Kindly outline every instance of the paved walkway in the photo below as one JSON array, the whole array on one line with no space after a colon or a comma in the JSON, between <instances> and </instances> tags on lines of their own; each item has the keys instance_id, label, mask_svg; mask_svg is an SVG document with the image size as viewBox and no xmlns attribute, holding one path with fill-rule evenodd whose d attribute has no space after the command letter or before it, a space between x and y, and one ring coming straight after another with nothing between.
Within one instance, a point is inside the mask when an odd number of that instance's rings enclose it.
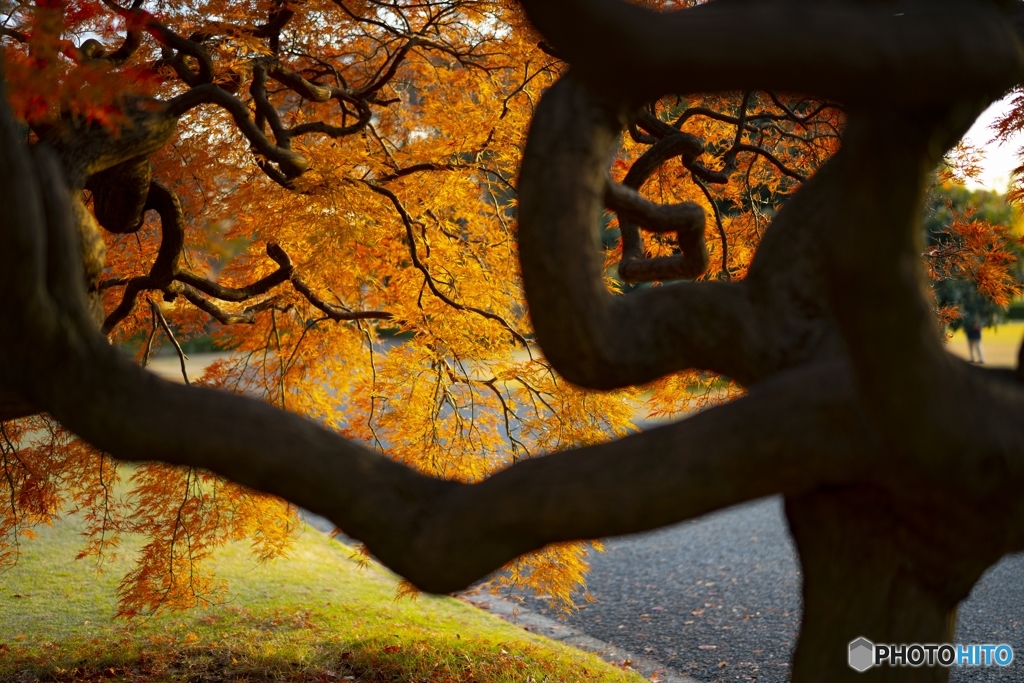
<instances>
[{"instance_id":1,"label":"paved walkway","mask_svg":"<svg viewBox=\"0 0 1024 683\"><path fill-rule=\"evenodd\" d=\"M474 590L462 595L464 599L530 630L597 654L620 665L626 662L647 677L662 683L722 683L740 681L787 683L790 678L789 664L799 627L801 611L799 569L779 498L769 498L646 534L607 540L605 553L594 555L588 585L598 602L585 604L575 616L559 620L542 599L526 593L510 596L524 601L521 605ZM952 669L952 683L1024 682L1024 554L1008 556L985 574L958 612L957 643L1008 643L1014 648L1017 660L1008 668ZM329 521L311 517L313 525L330 531Z\"/></svg>"},{"instance_id":2,"label":"paved walkway","mask_svg":"<svg viewBox=\"0 0 1024 683\"><path fill-rule=\"evenodd\" d=\"M699 683L696 679L679 674L661 662L649 656L630 652L588 635L566 624L564 620L555 619L523 608L519 605L483 590L471 590L458 595L462 600L518 625L525 629L582 650L593 653L619 666L632 668L652 681L659 683Z\"/></svg>"},{"instance_id":3,"label":"paved walkway","mask_svg":"<svg viewBox=\"0 0 1024 683\"><path fill-rule=\"evenodd\" d=\"M716 513L655 532L607 541L605 553L594 556L588 586L598 600L563 622L567 626L623 649L648 655L674 671L705 683L755 680L761 683L783 683L789 680L789 663L797 636L801 612L799 569L779 498L771 498ZM957 641L964 643L1007 643L1013 646L1019 660L1008 668L954 670L951 680L957 683L980 681L1024 681L1024 554L1007 557L984 576L959 612ZM543 601L525 596L527 610L553 617Z\"/></svg>"}]
</instances>

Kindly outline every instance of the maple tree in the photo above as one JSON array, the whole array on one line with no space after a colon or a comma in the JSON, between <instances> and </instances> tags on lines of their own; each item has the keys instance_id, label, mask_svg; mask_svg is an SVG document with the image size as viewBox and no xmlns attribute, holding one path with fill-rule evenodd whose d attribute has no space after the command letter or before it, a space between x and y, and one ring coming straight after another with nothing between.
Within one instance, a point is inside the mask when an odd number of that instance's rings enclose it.
<instances>
[{"instance_id":1,"label":"maple tree","mask_svg":"<svg viewBox=\"0 0 1024 683\"><path fill-rule=\"evenodd\" d=\"M782 493L804 570L805 617L793 679L846 678L845 643L860 634L881 642L947 642L953 609L984 569L1018 544L1014 523L1021 373L971 369L946 355L921 286L919 210L929 171L987 103L1024 77L1012 3L971 2L710 3L667 15L610 0L522 3L547 42L540 42L516 5L496 2L345 2L314 4L166 3L155 13L137 5L44 2L11 10L4 28L7 95L18 122L5 120L0 186L11 212L0 242L0 371L5 506L1 529L12 551L22 533L70 504L85 511L88 555L111 552L124 532L143 532L148 542L122 588L122 613L132 614L209 599L218 587L201 563L220 542L249 537L262 558L286 549L297 504L326 516L420 589L450 592L505 565L508 577L567 598L585 570L583 539L645 530L771 493ZM156 344L203 333L213 318L218 341L235 353L185 388L141 372ZM627 436L639 402L658 415L724 402L680 423ZM113 458L137 462L127 502L114 499L118 468ZM139 340L138 365L124 359L96 328L115 341ZM899 679L941 680L944 670L914 669ZM412 333L383 351L382 332ZM747 390L716 391L721 375Z\"/></svg>"},{"instance_id":2,"label":"maple tree","mask_svg":"<svg viewBox=\"0 0 1024 683\"><path fill-rule=\"evenodd\" d=\"M473 482L519 458L624 435L631 426L638 393L598 394L561 383L543 358L509 355L527 334L511 237L512 184L531 101L564 68L519 25L515 10L497 3L392 4L398 14L381 24L379 7L331 6L335 45L311 30L327 7L284 10L276 5L204 23L195 18L214 10L186 5L164 11L165 19L108 5L23 9L8 55L10 100L35 137L55 145L59 155L89 135L115 139L128 150L86 175L83 214L96 216L105 241L104 269L91 285L103 309L103 330L116 342L139 341L138 361L145 366L157 346L203 332L212 317L219 343L237 351L198 382L251 395L314 418L431 475ZM720 238L696 251L656 237L645 250L635 223L609 224L610 240L621 230L627 247L616 285L702 274L714 257L713 278L742 277L768 214L836 148L841 113L832 105L767 92L655 102L632 129L612 170L625 185L667 202L706 202ZM212 600L219 586L202 568L212 549L233 538L252 537L263 559L285 550L295 510L199 471L148 463L134 470L128 500L109 494L119 481L118 463L62 433L45 416L5 425L14 497L6 515L7 548L13 549L20 534L59 513L62 494L87 515L85 555L104 559L130 530L148 538L136 569L121 584L121 613L131 615ZM586 567L584 545L568 543L516 562L500 581L530 583L567 607ZM705 373L689 373L655 385L647 405L654 416L682 412L698 386L695 403L725 400ZM140 132L126 119L144 114L122 99L145 93L147 107L179 120L175 129L151 122ZM76 47L64 37L88 31L112 42L127 25L152 33L151 45L138 33L112 53L95 37ZM119 138L154 130L162 145L143 155ZM376 353L382 321L385 331L416 332L402 346ZM32 58L54 42L48 62ZM673 231L678 219L667 214L662 224ZM612 273L620 249L607 252ZM701 161L704 147L720 151ZM223 258L241 240L242 252Z\"/></svg>"}]
</instances>

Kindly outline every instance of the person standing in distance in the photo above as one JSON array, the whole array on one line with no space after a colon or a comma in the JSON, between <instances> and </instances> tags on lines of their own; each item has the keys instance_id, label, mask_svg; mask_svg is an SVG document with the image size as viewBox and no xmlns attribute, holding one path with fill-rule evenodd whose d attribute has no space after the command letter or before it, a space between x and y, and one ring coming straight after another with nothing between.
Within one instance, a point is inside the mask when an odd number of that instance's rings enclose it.
<instances>
[{"instance_id":1,"label":"person standing in distance","mask_svg":"<svg viewBox=\"0 0 1024 683\"><path fill-rule=\"evenodd\" d=\"M980 364L984 364L984 356L981 341L982 332L980 323L976 322L965 327L965 332L967 337L970 362L975 362Z\"/></svg>"}]
</instances>

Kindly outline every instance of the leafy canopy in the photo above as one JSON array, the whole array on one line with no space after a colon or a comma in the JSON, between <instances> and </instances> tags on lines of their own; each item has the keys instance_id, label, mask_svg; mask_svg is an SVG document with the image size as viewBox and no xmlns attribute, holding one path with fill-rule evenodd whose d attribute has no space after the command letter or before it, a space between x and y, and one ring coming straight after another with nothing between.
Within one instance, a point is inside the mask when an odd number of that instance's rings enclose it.
<instances>
[{"instance_id":1,"label":"leafy canopy","mask_svg":"<svg viewBox=\"0 0 1024 683\"><path fill-rule=\"evenodd\" d=\"M464 0L180 1L120 5L114 0L40 0L4 8L4 64L10 103L32 142L55 145L103 239L106 260L90 282L106 332L145 365L157 350L208 335L230 352L189 382L254 396L313 419L435 477L476 482L519 459L619 437L633 429L636 414L666 417L728 399L739 391L726 380L694 369L644 387L607 393L583 390L561 380L534 347L520 287L515 237L516 172L526 130L539 95L567 68L534 34L513 2ZM770 220L788 197L839 148L844 118L841 106L789 93L736 92L665 98L639 111L609 168L612 180L661 205L698 204L712 220L698 243L670 229L640 232L624 204L606 219L607 287L624 295L679 277L742 280ZM216 601L224 587L204 564L214 547L247 538L259 560L286 553L299 517L288 505L198 470L151 463L126 470L41 415L0 423L0 562L10 564L33 526L79 510L87 525L81 557L103 563L126 533L142 534L147 542L120 586L120 614L131 616ZM586 572L587 545L572 543L549 547L512 563L498 582L528 584L567 609ZM986 278L999 280L1010 261L1002 260ZM92 153L85 172L74 163Z\"/></svg>"}]
</instances>

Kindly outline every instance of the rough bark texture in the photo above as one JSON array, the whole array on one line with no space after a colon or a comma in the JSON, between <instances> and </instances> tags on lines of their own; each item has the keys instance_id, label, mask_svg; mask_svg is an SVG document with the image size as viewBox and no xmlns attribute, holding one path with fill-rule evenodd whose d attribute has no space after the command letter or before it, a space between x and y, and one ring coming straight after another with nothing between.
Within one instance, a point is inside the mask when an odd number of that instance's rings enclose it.
<instances>
[{"instance_id":1,"label":"rough bark texture","mask_svg":"<svg viewBox=\"0 0 1024 683\"><path fill-rule=\"evenodd\" d=\"M149 200L114 207L104 220L131 230L140 207L169 206L141 178L138 158L166 132L162 124L138 129L153 136L133 145L72 145L55 137L33 157L21 146L5 111L0 149L0 204L10 208L0 235L0 418L36 405L114 457L201 466L326 515L393 569L428 591L458 590L517 555L551 542L643 531L773 493L782 493L805 573L805 625L794 663L794 681L946 680L945 668L876 669L863 676L846 667L846 644L860 635L879 643L951 641L955 609L982 572L1004 553L1024 549L1024 373L981 373L946 354L923 295L918 220L925 175L988 102L1024 78L1020 4L963 0L827 2L724 0L663 17L615 0L523 0L531 19L576 70L547 93L536 112L519 178L521 261L530 313L544 353L564 376L585 387L608 388L646 382L676 370L702 368L726 374L750 388L748 397L681 422L607 444L521 462L475 486L428 479L294 415L242 397L164 382L125 361L96 330L83 284L97 275L79 245L89 243L76 194L87 182L147 189ZM611 297L604 288L596 225L607 202L644 228L679 230L681 240L699 219L688 206L667 217L628 192L607 187L607 162L617 136L638 103L671 92L753 88L795 90L836 98L849 108L843 149L788 202L767 233L746 280L739 283L677 283L626 297ZM244 301L249 288L222 292L178 267L172 250L137 287ZM281 270L251 287L261 289L295 278L286 254L267 249ZM299 162L264 139L285 174ZM173 118L190 103L182 99L159 115ZM231 97L196 88L191 99ZM173 205L163 229L174 230Z\"/></svg>"},{"instance_id":2,"label":"rough bark texture","mask_svg":"<svg viewBox=\"0 0 1024 683\"><path fill-rule=\"evenodd\" d=\"M943 585L948 573L922 564L905 546L917 542L915 531L902 523L888 496L875 488L824 489L808 496L787 498L786 511L799 551L804 577L803 597L805 607L799 645L793 661L794 680L861 680L864 675L852 670L838 671L835 662L838 653L844 652L853 634L869 634L874 643L953 643L956 604L963 599L991 557L977 557L974 573L963 575L956 585ZM868 680L917 681L940 681L948 678L941 667L896 668L869 673Z\"/></svg>"}]
</instances>

